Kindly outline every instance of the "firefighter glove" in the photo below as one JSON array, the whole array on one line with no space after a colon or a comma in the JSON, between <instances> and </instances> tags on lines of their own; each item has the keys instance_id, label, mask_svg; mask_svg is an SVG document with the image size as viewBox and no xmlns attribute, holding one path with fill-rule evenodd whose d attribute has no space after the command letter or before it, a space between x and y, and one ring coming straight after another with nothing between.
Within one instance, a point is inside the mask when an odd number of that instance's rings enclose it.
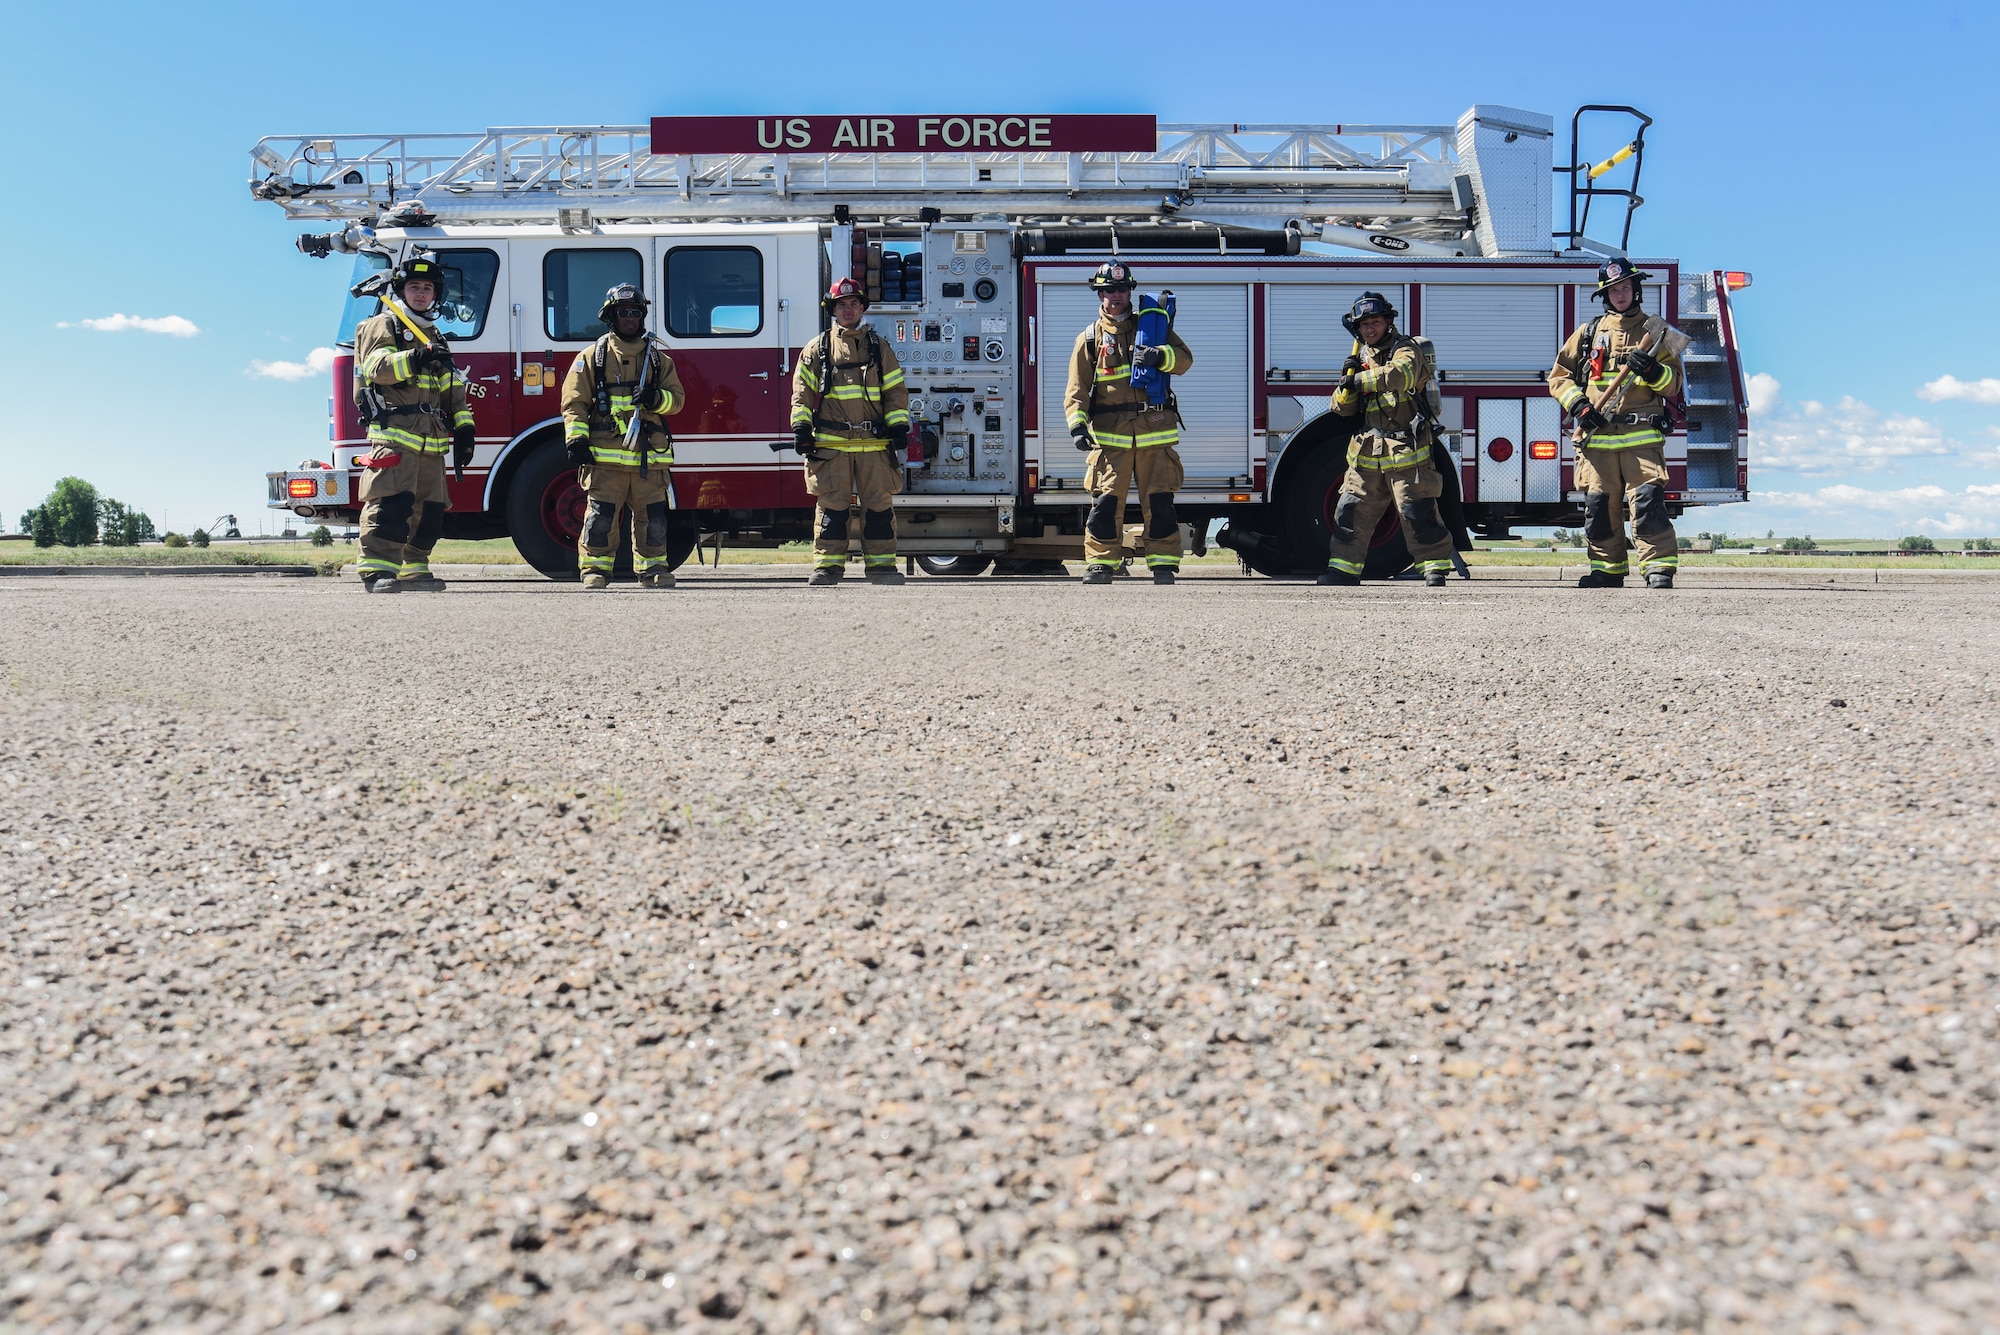
<instances>
[{"instance_id":1,"label":"firefighter glove","mask_svg":"<svg viewBox=\"0 0 2000 1335\"><path fill-rule=\"evenodd\" d=\"M439 341L424 350L417 360L417 364L420 368L433 369L449 373L456 370L455 362L449 350L443 342Z\"/></svg>"},{"instance_id":2,"label":"firefighter glove","mask_svg":"<svg viewBox=\"0 0 2000 1335\"><path fill-rule=\"evenodd\" d=\"M1343 376L1353 375L1361 371L1364 366L1363 360L1357 355L1350 355L1343 361L1341 369Z\"/></svg>"},{"instance_id":3,"label":"firefighter glove","mask_svg":"<svg viewBox=\"0 0 2000 1335\"><path fill-rule=\"evenodd\" d=\"M593 456L587 438L579 437L567 441L565 447L565 456L568 462L579 467L593 463Z\"/></svg>"},{"instance_id":4,"label":"firefighter glove","mask_svg":"<svg viewBox=\"0 0 2000 1335\"><path fill-rule=\"evenodd\" d=\"M1354 371L1343 373L1338 383L1338 390L1351 394L1360 392L1359 373Z\"/></svg>"},{"instance_id":5,"label":"firefighter glove","mask_svg":"<svg viewBox=\"0 0 2000 1335\"><path fill-rule=\"evenodd\" d=\"M1132 361L1135 366L1152 369L1161 367L1165 362L1165 354L1162 348L1151 346L1141 346L1134 349Z\"/></svg>"},{"instance_id":6,"label":"firefighter glove","mask_svg":"<svg viewBox=\"0 0 2000 1335\"><path fill-rule=\"evenodd\" d=\"M1600 411L1585 400L1577 410L1577 425L1585 431L1593 433L1601 430L1609 425L1608 421Z\"/></svg>"},{"instance_id":7,"label":"firefighter glove","mask_svg":"<svg viewBox=\"0 0 2000 1335\"><path fill-rule=\"evenodd\" d=\"M1087 423L1079 423L1071 427L1071 433L1074 445L1079 451L1088 451L1095 447Z\"/></svg>"},{"instance_id":8,"label":"firefighter glove","mask_svg":"<svg viewBox=\"0 0 2000 1335\"><path fill-rule=\"evenodd\" d=\"M887 439L890 450L900 455L906 453L909 439L909 428L905 426L892 426L887 429Z\"/></svg>"},{"instance_id":9,"label":"firefighter glove","mask_svg":"<svg viewBox=\"0 0 2000 1335\"><path fill-rule=\"evenodd\" d=\"M463 425L455 428L453 434L453 462L455 468L461 470L473 461L475 442L475 428L471 425Z\"/></svg>"},{"instance_id":10,"label":"firefighter glove","mask_svg":"<svg viewBox=\"0 0 2000 1335\"><path fill-rule=\"evenodd\" d=\"M1643 350L1634 349L1626 353L1626 363L1636 377L1643 382L1649 382L1655 379L1661 369L1661 363L1658 358Z\"/></svg>"},{"instance_id":11,"label":"firefighter glove","mask_svg":"<svg viewBox=\"0 0 2000 1335\"><path fill-rule=\"evenodd\" d=\"M642 410L658 412L665 401L665 391L659 385L653 385L640 392L636 397L635 404Z\"/></svg>"},{"instance_id":12,"label":"firefighter glove","mask_svg":"<svg viewBox=\"0 0 2000 1335\"><path fill-rule=\"evenodd\" d=\"M813 430L810 424L801 423L794 426L793 431L794 442L792 447L796 453L803 457L812 455L814 449Z\"/></svg>"}]
</instances>

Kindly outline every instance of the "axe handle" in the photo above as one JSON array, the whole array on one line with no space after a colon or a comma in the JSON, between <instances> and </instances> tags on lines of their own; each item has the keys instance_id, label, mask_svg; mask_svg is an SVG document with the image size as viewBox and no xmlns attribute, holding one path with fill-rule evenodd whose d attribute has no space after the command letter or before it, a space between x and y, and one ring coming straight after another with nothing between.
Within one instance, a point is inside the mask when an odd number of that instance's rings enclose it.
<instances>
[{"instance_id":1,"label":"axe handle","mask_svg":"<svg viewBox=\"0 0 2000 1335\"><path fill-rule=\"evenodd\" d=\"M1632 372L1629 364L1620 370L1599 398L1592 403L1586 390L1585 400L1590 406L1600 411L1621 393ZM1585 431L1580 425L1573 429L1571 437L1573 445L1581 447L1586 444L1592 433ZM1657 336L1649 333L1636 349L1642 352L1650 351Z\"/></svg>"}]
</instances>

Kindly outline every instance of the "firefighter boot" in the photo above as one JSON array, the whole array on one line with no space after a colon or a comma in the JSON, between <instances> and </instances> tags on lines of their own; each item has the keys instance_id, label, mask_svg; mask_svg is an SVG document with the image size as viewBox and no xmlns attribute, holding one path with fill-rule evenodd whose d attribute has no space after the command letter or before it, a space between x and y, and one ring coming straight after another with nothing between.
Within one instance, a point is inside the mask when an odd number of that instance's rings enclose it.
<instances>
[{"instance_id":1,"label":"firefighter boot","mask_svg":"<svg viewBox=\"0 0 2000 1335\"><path fill-rule=\"evenodd\" d=\"M1091 563L1083 577L1083 583L1087 585L1109 585L1114 581L1113 568L1109 565L1098 563Z\"/></svg>"},{"instance_id":2,"label":"firefighter boot","mask_svg":"<svg viewBox=\"0 0 2000 1335\"><path fill-rule=\"evenodd\" d=\"M397 593L402 591L401 583L394 574L384 573L363 578L364 593Z\"/></svg>"},{"instance_id":3,"label":"firefighter boot","mask_svg":"<svg viewBox=\"0 0 2000 1335\"><path fill-rule=\"evenodd\" d=\"M1657 570L1647 575L1647 584L1650 589L1672 589L1674 585L1674 575L1672 571L1662 570Z\"/></svg>"},{"instance_id":4,"label":"firefighter boot","mask_svg":"<svg viewBox=\"0 0 2000 1335\"><path fill-rule=\"evenodd\" d=\"M675 587L675 577L671 570L661 568L642 573L639 578L640 586L645 589L671 589Z\"/></svg>"},{"instance_id":5,"label":"firefighter boot","mask_svg":"<svg viewBox=\"0 0 2000 1335\"><path fill-rule=\"evenodd\" d=\"M1176 583L1177 573L1173 567L1167 566L1156 566L1151 572L1153 582L1157 585L1171 585Z\"/></svg>"},{"instance_id":6,"label":"firefighter boot","mask_svg":"<svg viewBox=\"0 0 2000 1335\"><path fill-rule=\"evenodd\" d=\"M597 572L589 572L582 577L582 590L587 591L605 591L609 589L610 580L605 574Z\"/></svg>"},{"instance_id":7,"label":"firefighter boot","mask_svg":"<svg viewBox=\"0 0 2000 1335\"><path fill-rule=\"evenodd\" d=\"M814 570L808 581L809 587L829 587L837 585L841 582L844 572L841 566L821 566Z\"/></svg>"},{"instance_id":8,"label":"firefighter boot","mask_svg":"<svg viewBox=\"0 0 2000 1335\"><path fill-rule=\"evenodd\" d=\"M1609 574L1601 571L1592 571L1577 579L1576 588L1623 588L1625 576Z\"/></svg>"},{"instance_id":9,"label":"firefighter boot","mask_svg":"<svg viewBox=\"0 0 2000 1335\"><path fill-rule=\"evenodd\" d=\"M906 576L893 565L869 564L864 571L866 581L873 585L898 586L906 583Z\"/></svg>"},{"instance_id":10,"label":"firefighter boot","mask_svg":"<svg viewBox=\"0 0 2000 1335\"><path fill-rule=\"evenodd\" d=\"M1321 571L1316 580L1316 584L1320 586L1358 586L1361 582L1357 575L1330 567Z\"/></svg>"},{"instance_id":11,"label":"firefighter boot","mask_svg":"<svg viewBox=\"0 0 2000 1335\"><path fill-rule=\"evenodd\" d=\"M1447 573L1441 570L1430 570L1425 572L1425 582L1427 587L1438 588L1446 587Z\"/></svg>"},{"instance_id":12,"label":"firefighter boot","mask_svg":"<svg viewBox=\"0 0 2000 1335\"><path fill-rule=\"evenodd\" d=\"M412 591L433 592L444 591L447 587L447 583L427 570L411 575L399 576L396 582L400 588Z\"/></svg>"}]
</instances>

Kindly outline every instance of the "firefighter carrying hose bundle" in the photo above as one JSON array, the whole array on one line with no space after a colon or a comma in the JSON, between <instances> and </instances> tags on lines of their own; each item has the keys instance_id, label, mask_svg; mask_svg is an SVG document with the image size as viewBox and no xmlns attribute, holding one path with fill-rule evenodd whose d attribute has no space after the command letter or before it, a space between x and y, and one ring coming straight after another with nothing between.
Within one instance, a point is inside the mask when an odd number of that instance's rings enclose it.
<instances>
[{"instance_id":1,"label":"firefighter carrying hose bundle","mask_svg":"<svg viewBox=\"0 0 2000 1335\"><path fill-rule=\"evenodd\" d=\"M1549 391L1575 421L1575 484L1585 492L1585 534L1590 571L1578 580L1578 588L1621 588L1629 569L1628 550L1637 545L1641 573L1651 588L1671 590L1678 564L1678 540L1667 509L1668 474L1664 458L1665 402L1681 385L1680 355L1688 339L1642 307L1643 274L1624 258L1613 258L1600 267L1596 295L1607 309L1571 333L1548 376ZM1628 544L1625 529L1628 510L1636 543Z\"/></svg>"},{"instance_id":2,"label":"firefighter carrying hose bundle","mask_svg":"<svg viewBox=\"0 0 2000 1335\"><path fill-rule=\"evenodd\" d=\"M670 589L675 584L668 553L672 440L664 419L686 405L686 394L672 358L651 340L644 326L650 302L636 286L622 283L609 289L598 317L612 328L572 362L562 393L566 453L588 497L584 523L579 539L579 565L584 590L608 589L619 540L616 521L621 506L630 512L635 569L642 589Z\"/></svg>"},{"instance_id":3,"label":"firefighter carrying hose bundle","mask_svg":"<svg viewBox=\"0 0 2000 1335\"><path fill-rule=\"evenodd\" d=\"M1355 341L1331 405L1335 415L1362 418L1349 441L1347 469L1334 512L1328 564L1316 582L1321 585L1358 585L1374 528L1392 502L1400 513L1410 554L1430 587L1443 587L1452 565L1452 539L1437 506L1444 487L1433 452L1436 435L1427 397L1435 370L1424 342L1395 330L1396 309L1381 293L1365 291L1341 321Z\"/></svg>"},{"instance_id":4,"label":"firefighter carrying hose bundle","mask_svg":"<svg viewBox=\"0 0 2000 1335\"><path fill-rule=\"evenodd\" d=\"M382 296L385 310L358 325L355 343L356 399L367 425L370 453L362 458L359 570L367 592L441 591L446 585L429 571L429 556L442 534L443 517L449 503L445 472L446 450L459 470L472 460L475 431L464 382L431 315L444 293L444 272L433 256L419 251L389 274L386 294L368 282L356 287L356 295Z\"/></svg>"},{"instance_id":5,"label":"firefighter carrying hose bundle","mask_svg":"<svg viewBox=\"0 0 2000 1335\"><path fill-rule=\"evenodd\" d=\"M1088 284L1099 296L1100 318L1078 335L1072 351L1065 401L1067 419L1075 448L1091 451L1083 484L1092 498L1085 529L1086 584L1110 584L1121 563L1126 493L1136 484L1140 497L1146 561L1156 584L1174 584L1182 557L1182 538L1173 495L1185 482L1179 451L1179 416L1171 391L1151 395L1133 367L1171 377L1185 374L1192 364L1192 353L1169 325L1159 343L1141 337L1142 321L1132 302L1137 283L1128 265L1115 261L1100 265Z\"/></svg>"},{"instance_id":6,"label":"firefighter carrying hose bundle","mask_svg":"<svg viewBox=\"0 0 2000 1335\"><path fill-rule=\"evenodd\" d=\"M897 548L892 498L902 487L901 461L907 448L910 420L904 374L894 353L863 320L868 303L860 284L848 276L833 283L824 300L833 324L801 350L794 377L791 419L795 451L805 458L806 489L815 497L814 569L808 584L818 587L836 586L843 576L849 542L849 508L858 503L862 511L861 536L865 578L872 584L899 585L906 581L896 566Z\"/></svg>"}]
</instances>

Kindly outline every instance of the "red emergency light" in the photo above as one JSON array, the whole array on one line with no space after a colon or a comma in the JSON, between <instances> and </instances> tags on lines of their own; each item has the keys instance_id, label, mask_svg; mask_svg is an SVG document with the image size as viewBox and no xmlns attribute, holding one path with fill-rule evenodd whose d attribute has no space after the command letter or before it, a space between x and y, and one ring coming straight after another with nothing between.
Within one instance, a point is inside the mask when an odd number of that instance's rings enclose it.
<instances>
[{"instance_id":1,"label":"red emergency light","mask_svg":"<svg viewBox=\"0 0 2000 1335\"><path fill-rule=\"evenodd\" d=\"M1489 457L1496 462L1504 462L1510 459L1514 451L1514 447L1512 443L1504 438L1498 438L1489 443L1487 450Z\"/></svg>"},{"instance_id":2,"label":"red emergency light","mask_svg":"<svg viewBox=\"0 0 2000 1335\"><path fill-rule=\"evenodd\" d=\"M1743 290L1752 286L1753 280L1752 274L1746 271L1725 271L1723 275L1725 285L1728 290L1733 292Z\"/></svg>"},{"instance_id":3,"label":"red emergency light","mask_svg":"<svg viewBox=\"0 0 2000 1335\"><path fill-rule=\"evenodd\" d=\"M1557 443L1552 440L1538 440L1530 443L1529 450L1529 458L1536 460L1552 460L1558 457Z\"/></svg>"},{"instance_id":4,"label":"red emergency light","mask_svg":"<svg viewBox=\"0 0 2000 1335\"><path fill-rule=\"evenodd\" d=\"M309 499L315 497L318 491L318 484L314 479L306 478L295 478L288 481L287 486L288 495L292 498L299 499Z\"/></svg>"}]
</instances>

